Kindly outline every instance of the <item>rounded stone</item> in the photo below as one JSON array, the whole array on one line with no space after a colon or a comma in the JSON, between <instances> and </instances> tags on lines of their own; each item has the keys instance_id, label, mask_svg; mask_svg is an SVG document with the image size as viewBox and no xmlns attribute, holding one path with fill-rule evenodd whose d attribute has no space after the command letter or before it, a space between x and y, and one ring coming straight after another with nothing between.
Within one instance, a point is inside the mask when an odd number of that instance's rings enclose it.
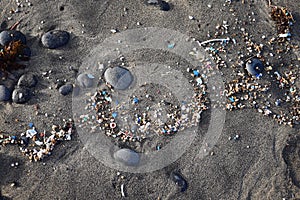
<instances>
[{"instance_id":1,"label":"rounded stone","mask_svg":"<svg viewBox=\"0 0 300 200\"><path fill-rule=\"evenodd\" d=\"M264 67L262 62L258 59L255 58L250 60L246 63L246 69L248 72L250 74L254 76L256 76L263 72Z\"/></svg>"},{"instance_id":2,"label":"rounded stone","mask_svg":"<svg viewBox=\"0 0 300 200\"><path fill-rule=\"evenodd\" d=\"M169 3L165 1L161 1L160 5L160 9L164 11L168 11L172 8L171 7Z\"/></svg>"},{"instance_id":3,"label":"rounded stone","mask_svg":"<svg viewBox=\"0 0 300 200\"><path fill-rule=\"evenodd\" d=\"M119 150L114 153L114 158L118 161L128 166L135 166L139 164L140 159L139 154L132 150L124 148Z\"/></svg>"},{"instance_id":4,"label":"rounded stone","mask_svg":"<svg viewBox=\"0 0 300 200\"><path fill-rule=\"evenodd\" d=\"M122 67L116 66L118 67L110 68L109 68L105 71L104 76L105 80L116 89L119 90L124 90L128 88L131 84L133 80L133 77L130 71Z\"/></svg>"},{"instance_id":5,"label":"rounded stone","mask_svg":"<svg viewBox=\"0 0 300 200\"><path fill-rule=\"evenodd\" d=\"M0 43L3 47L4 46L8 44L12 41L16 41L20 40L22 44L26 44L26 38L24 34L19 31L11 30L5 30L0 33Z\"/></svg>"},{"instance_id":6,"label":"rounded stone","mask_svg":"<svg viewBox=\"0 0 300 200\"><path fill-rule=\"evenodd\" d=\"M41 39L43 46L50 49L54 49L63 46L67 44L70 38L70 34L68 32L59 30L52 30L48 32L44 33Z\"/></svg>"},{"instance_id":7,"label":"rounded stone","mask_svg":"<svg viewBox=\"0 0 300 200\"><path fill-rule=\"evenodd\" d=\"M20 87L26 87L30 88L36 86L37 82L37 78L32 74L28 73L30 74L23 74L19 79L17 85Z\"/></svg>"},{"instance_id":8,"label":"rounded stone","mask_svg":"<svg viewBox=\"0 0 300 200\"><path fill-rule=\"evenodd\" d=\"M14 103L19 103L17 104L26 103L28 100L29 102L30 97L31 97L29 89L25 88L18 88L14 90L12 94L12 99Z\"/></svg>"},{"instance_id":9,"label":"rounded stone","mask_svg":"<svg viewBox=\"0 0 300 200\"><path fill-rule=\"evenodd\" d=\"M23 47L22 54L21 52L18 56L18 58L24 61L28 61L31 56L31 49L29 47L25 47L24 49Z\"/></svg>"},{"instance_id":10,"label":"rounded stone","mask_svg":"<svg viewBox=\"0 0 300 200\"><path fill-rule=\"evenodd\" d=\"M158 5L159 4L159 0L146 0L146 4L151 5Z\"/></svg>"},{"instance_id":11,"label":"rounded stone","mask_svg":"<svg viewBox=\"0 0 300 200\"><path fill-rule=\"evenodd\" d=\"M61 86L59 89L59 93L65 96L66 95L67 95L72 92L73 87L72 84L68 84Z\"/></svg>"},{"instance_id":12,"label":"rounded stone","mask_svg":"<svg viewBox=\"0 0 300 200\"><path fill-rule=\"evenodd\" d=\"M81 87L88 88L93 86L93 82L94 82L92 77L87 74L80 74L77 78L78 85Z\"/></svg>"},{"instance_id":13,"label":"rounded stone","mask_svg":"<svg viewBox=\"0 0 300 200\"><path fill-rule=\"evenodd\" d=\"M11 94L9 90L6 86L2 85L0 85L0 101L7 101L11 98Z\"/></svg>"}]
</instances>

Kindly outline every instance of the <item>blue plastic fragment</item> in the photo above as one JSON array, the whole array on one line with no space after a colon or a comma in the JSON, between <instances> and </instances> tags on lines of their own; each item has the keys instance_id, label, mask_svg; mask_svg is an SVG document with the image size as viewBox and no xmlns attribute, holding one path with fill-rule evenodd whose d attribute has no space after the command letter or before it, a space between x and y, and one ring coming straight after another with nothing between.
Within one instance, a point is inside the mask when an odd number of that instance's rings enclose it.
<instances>
[{"instance_id":1,"label":"blue plastic fragment","mask_svg":"<svg viewBox=\"0 0 300 200\"><path fill-rule=\"evenodd\" d=\"M27 125L29 125L29 128L33 128L34 124L31 122Z\"/></svg>"},{"instance_id":2,"label":"blue plastic fragment","mask_svg":"<svg viewBox=\"0 0 300 200\"><path fill-rule=\"evenodd\" d=\"M133 100L134 103L138 103L139 101L137 97L136 96Z\"/></svg>"},{"instance_id":3,"label":"blue plastic fragment","mask_svg":"<svg viewBox=\"0 0 300 200\"><path fill-rule=\"evenodd\" d=\"M118 114L116 113L118 112L113 112L112 115L113 118L116 118Z\"/></svg>"},{"instance_id":4,"label":"blue plastic fragment","mask_svg":"<svg viewBox=\"0 0 300 200\"><path fill-rule=\"evenodd\" d=\"M102 94L105 95L106 93L106 91L102 91Z\"/></svg>"},{"instance_id":5,"label":"blue plastic fragment","mask_svg":"<svg viewBox=\"0 0 300 200\"><path fill-rule=\"evenodd\" d=\"M175 45L174 43L170 43L172 44L168 44L168 48L171 49L172 49L176 46Z\"/></svg>"},{"instance_id":6,"label":"blue plastic fragment","mask_svg":"<svg viewBox=\"0 0 300 200\"><path fill-rule=\"evenodd\" d=\"M260 73L256 75L256 77L258 80L261 76L262 78L262 73Z\"/></svg>"},{"instance_id":7,"label":"blue plastic fragment","mask_svg":"<svg viewBox=\"0 0 300 200\"><path fill-rule=\"evenodd\" d=\"M199 76L200 74L198 70L193 70L193 74L196 76Z\"/></svg>"},{"instance_id":8,"label":"blue plastic fragment","mask_svg":"<svg viewBox=\"0 0 300 200\"><path fill-rule=\"evenodd\" d=\"M232 102L236 102L235 101L233 97L231 97L228 99Z\"/></svg>"},{"instance_id":9,"label":"blue plastic fragment","mask_svg":"<svg viewBox=\"0 0 300 200\"><path fill-rule=\"evenodd\" d=\"M18 138L15 136L11 136L12 139L15 140Z\"/></svg>"}]
</instances>

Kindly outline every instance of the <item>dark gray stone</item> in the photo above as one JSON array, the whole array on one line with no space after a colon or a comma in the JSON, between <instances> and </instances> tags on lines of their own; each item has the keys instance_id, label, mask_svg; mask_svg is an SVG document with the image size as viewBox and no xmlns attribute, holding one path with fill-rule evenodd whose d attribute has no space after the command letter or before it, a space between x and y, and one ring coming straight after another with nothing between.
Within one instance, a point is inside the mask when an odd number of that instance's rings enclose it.
<instances>
[{"instance_id":1,"label":"dark gray stone","mask_svg":"<svg viewBox=\"0 0 300 200\"><path fill-rule=\"evenodd\" d=\"M54 49L63 46L67 44L70 38L70 34L68 32L59 30L52 30L48 32L44 33L41 39L43 46L50 49Z\"/></svg>"},{"instance_id":2,"label":"dark gray stone","mask_svg":"<svg viewBox=\"0 0 300 200\"><path fill-rule=\"evenodd\" d=\"M26 44L26 38L24 34L19 31L11 30L5 30L0 33L0 43L2 46L6 45L12 41L16 41L20 40L22 44Z\"/></svg>"},{"instance_id":3,"label":"dark gray stone","mask_svg":"<svg viewBox=\"0 0 300 200\"><path fill-rule=\"evenodd\" d=\"M160 9L164 11L168 11L172 8L171 7L169 3L165 1L161 1L160 5Z\"/></svg>"},{"instance_id":4,"label":"dark gray stone","mask_svg":"<svg viewBox=\"0 0 300 200\"><path fill-rule=\"evenodd\" d=\"M8 101L11 97L11 93L7 87L3 85L0 85L0 101Z\"/></svg>"},{"instance_id":5,"label":"dark gray stone","mask_svg":"<svg viewBox=\"0 0 300 200\"><path fill-rule=\"evenodd\" d=\"M73 87L72 84L68 84L61 86L59 89L59 93L63 95L67 95L72 92Z\"/></svg>"},{"instance_id":6,"label":"dark gray stone","mask_svg":"<svg viewBox=\"0 0 300 200\"><path fill-rule=\"evenodd\" d=\"M30 100L31 96L29 89L25 88L18 88L14 90L12 94L12 99L14 103L19 103L17 104L25 103Z\"/></svg>"},{"instance_id":7,"label":"dark gray stone","mask_svg":"<svg viewBox=\"0 0 300 200\"><path fill-rule=\"evenodd\" d=\"M126 148L118 150L114 154L114 158L118 161L128 166L135 166L139 164L140 159L139 154L129 149L124 149Z\"/></svg>"},{"instance_id":8,"label":"dark gray stone","mask_svg":"<svg viewBox=\"0 0 300 200\"><path fill-rule=\"evenodd\" d=\"M104 76L105 80L116 89L119 90L124 90L128 88L131 84L133 80L133 77L130 71L122 67L116 66L118 67L110 68L109 68L105 71Z\"/></svg>"},{"instance_id":9,"label":"dark gray stone","mask_svg":"<svg viewBox=\"0 0 300 200\"><path fill-rule=\"evenodd\" d=\"M259 59L254 58L254 59L249 60L246 64L246 69L248 72L250 74L254 76L256 76L263 72L264 67L262 63Z\"/></svg>"},{"instance_id":10,"label":"dark gray stone","mask_svg":"<svg viewBox=\"0 0 300 200\"><path fill-rule=\"evenodd\" d=\"M80 74L77 78L78 84L80 87L89 88L93 86L93 78L89 77L88 74Z\"/></svg>"},{"instance_id":11,"label":"dark gray stone","mask_svg":"<svg viewBox=\"0 0 300 200\"><path fill-rule=\"evenodd\" d=\"M23 74L19 79L17 85L20 87L26 87L30 88L36 86L37 82L37 78L32 74L28 73L30 74Z\"/></svg>"}]
</instances>

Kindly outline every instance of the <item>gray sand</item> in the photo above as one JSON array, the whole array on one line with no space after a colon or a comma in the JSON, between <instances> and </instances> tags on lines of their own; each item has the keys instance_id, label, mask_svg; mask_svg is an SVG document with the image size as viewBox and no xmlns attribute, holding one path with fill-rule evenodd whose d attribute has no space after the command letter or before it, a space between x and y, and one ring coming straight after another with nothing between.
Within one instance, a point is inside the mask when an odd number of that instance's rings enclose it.
<instances>
[{"instance_id":1,"label":"gray sand","mask_svg":"<svg viewBox=\"0 0 300 200\"><path fill-rule=\"evenodd\" d=\"M19 151L17 146L0 147L0 190L4 199L122 199L120 187L124 184L125 199L282 199L293 199L300 198L299 185L300 178L299 165L299 155L294 153L297 149L297 144L285 149L289 137L293 139L300 129L280 125L270 118L262 115L252 109L238 111L227 112L222 134L206 156L201 156L201 145L208 128L211 115L210 111L204 112L196 136L191 145L179 159L162 169L147 173L134 173L122 172L119 176L117 170L109 168L90 154L76 133L70 141L58 144L50 156L36 163L29 162ZM263 42L262 35L269 37L276 36L275 26L268 14L268 1L246 0L244 4L240 1L233 0L231 6L223 0L200 1L194 0L170 0L172 10L165 12L154 6L146 6L143 0L111 0L107 1L101 0L43 1L31 0L32 6L28 7L20 8L22 12L11 15L8 11L17 7L16 1L0 0L2 21L12 15L13 19L7 22L8 26L22 18L23 22L16 28L25 34L32 52L32 56L26 69L14 72L15 76L28 72L34 72L38 78L38 83L35 87L32 99L27 104L0 103L0 131L8 133L22 133L30 122L34 122L36 128L50 130L53 124L61 124L62 120L72 118L72 95L62 96L55 87L57 79L73 83L78 74L69 68L80 69L82 62L96 46L112 35L111 29L116 29L121 33L126 29L133 29L143 27L159 27L175 30L200 41L207 40L208 30L213 36L217 25L227 21L229 25L229 36L239 32L231 27L244 27L257 43ZM141 62L155 62L170 65L180 62L184 66L185 62L178 55L165 53L159 50L145 50L131 53L127 58L128 63ZM66 46L52 50L43 48L40 41L41 35L50 29L64 30L71 33L71 39ZM245 52L245 43L237 36L237 46L229 45L226 59L222 54L229 67L237 61L238 51ZM188 183L188 189L182 193L168 175L178 168ZM291 10L296 21L300 21L299 14L300 1L274 1L273 4L284 6ZM297 60L297 52L290 51L289 55L284 55L281 60L266 56L270 63L291 63L300 64ZM299 22L292 29L292 43L299 46ZM233 72L231 68L222 69L225 80L230 80ZM248 22L252 11L256 22L235 25L236 17L243 22ZM41 114L35 115L34 104L39 104ZM18 168L11 167L11 163L19 162ZM52 71L49 75L43 76L42 73ZM228 140L238 134L240 138ZM188 16L193 16L196 20L190 20ZM15 181L16 186L10 186ZM127 8L126 14L123 8Z\"/></svg>"}]
</instances>

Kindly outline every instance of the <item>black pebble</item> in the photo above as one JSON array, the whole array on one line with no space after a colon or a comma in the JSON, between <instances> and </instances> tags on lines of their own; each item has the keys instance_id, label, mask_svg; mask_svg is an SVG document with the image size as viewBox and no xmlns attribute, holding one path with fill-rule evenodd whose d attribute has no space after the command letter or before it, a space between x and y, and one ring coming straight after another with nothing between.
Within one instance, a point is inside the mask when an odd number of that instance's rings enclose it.
<instances>
[{"instance_id":1,"label":"black pebble","mask_svg":"<svg viewBox=\"0 0 300 200\"><path fill-rule=\"evenodd\" d=\"M170 4L164 1L161 1L160 5L160 9L164 11L169 11L171 8Z\"/></svg>"},{"instance_id":2,"label":"black pebble","mask_svg":"<svg viewBox=\"0 0 300 200\"><path fill-rule=\"evenodd\" d=\"M182 176L179 172L175 172L175 171L171 173L171 178L175 183L177 185L180 187L180 191L183 192L187 190L188 184L187 182Z\"/></svg>"},{"instance_id":3,"label":"black pebble","mask_svg":"<svg viewBox=\"0 0 300 200\"><path fill-rule=\"evenodd\" d=\"M0 43L3 47L4 46L8 44L12 41L16 41L20 40L22 44L26 44L26 38L24 34L19 31L11 30L5 30L0 33Z\"/></svg>"},{"instance_id":4,"label":"black pebble","mask_svg":"<svg viewBox=\"0 0 300 200\"><path fill-rule=\"evenodd\" d=\"M68 32L59 30L52 30L48 32L47 32L43 35L41 39L43 46L50 49L54 49L65 45L67 44L70 38L70 34Z\"/></svg>"}]
</instances>

